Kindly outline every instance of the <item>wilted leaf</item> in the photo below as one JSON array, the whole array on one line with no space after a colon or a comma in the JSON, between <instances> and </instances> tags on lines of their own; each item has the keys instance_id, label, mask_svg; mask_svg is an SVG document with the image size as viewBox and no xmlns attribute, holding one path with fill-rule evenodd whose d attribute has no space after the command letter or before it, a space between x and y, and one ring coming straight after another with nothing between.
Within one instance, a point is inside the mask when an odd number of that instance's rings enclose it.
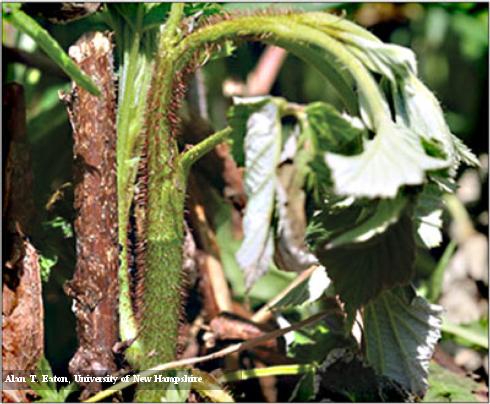
<instances>
[{"instance_id":1,"label":"wilted leaf","mask_svg":"<svg viewBox=\"0 0 490 404\"><path fill-rule=\"evenodd\" d=\"M353 118L345 114L341 115L332 105L321 102L316 102L305 107L305 118L302 123L303 131L302 136L306 141L306 147L304 150L309 153L308 156L309 169L307 182L308 188L313 190L316 193L323 192L332 186L331 176L329 167L325 164L324 153L329 152L339 153L347 155L354 155L362 152L363 138L366 131L359 119Z\"/></svg>"},{"instance_id":2,"label":"wilted leaf","mask_svg":"<svg viewBox=\"0 0 490 404\"><path fill-rule=\"evenodd\" d=\"M424 395L428 386L427 381L429 362L433 354L434 348L440 336L441 319L442 307L430 304L425 299L416 295L411 287L386 291L364 308L364 333L367 359L377 372L396 381L405 388L420 397Z\"/></svg>"},{"instance_id":3,"label":"wilted leaf","mask_svg":"<svg viewBox=\"0 0 490 404\"><path fill-rule=\"evenodd\" d=\"M240 248L236 255L238 263L245 272L246 287L250 288L258 278L265 274L272 260L274 249L274 236L272 226L272 222L275 203L275 194L277 181L276 170L280 156L282 141L280 110L276 102L272 99L264 99L257 108L256 103L241 110L246 123L242 128L246 128L246 133L244 141L245 159L245 190L248 196L248 200L243 221L244 239ZM246 105L246 103L256 99L238 99L234 101Z\"/></svg>"},{"instance_id":4,"label":"wilted leaf","mask_svg":"<svg viewBox=\"0 0 490 404\"><path fill-rule=\"evenodd\" d=\"M383 43L380 39L365 29L343 18L333 15L328 15L316 13L310 13L298 16L301 21L325 32L329 35L342 42L351 53L357 57L365 64L367 68L377 73L383 74L392 80L395 80L395 74L404 74L408 71L417 72L415 56L413 52L409 49L401 46Z\"/></svg>"},{"instance_id":5,"label":"wilted leaf","mask_svg":"<svg viewBox=\"0 0 490 404\"><path fill-rule=\"evenodd\" d=\"M390 44L386 44L378 40L376 41L349 34L344 34L340 36L348 46L349 51L353 53L369 70L380 74L386 77L393 82L397 80L397 75L403 77L409 71L415 73L417 70L415 56L412 50L401 46Z\"/></svg>"},{"instance_id":6,"label":"wilted leaf","mask_svg":"<svg viewBox=\"0 0 490 404\"><path fill-rule=\"evenodd\" d=\"M278 224L277 223L274 257L274 261L278 268L289 271L301 272L317 262L316 257L308 251L304 241L304 237L306 226L305 203L306 195L302 188L303 187L306 170L295 158L294 164L283 164L278 169L278 178L276 191Z\"/></svg>"},{"instance_id":7,"label":"wilted leaf","mask_svg":"<svg viewBox=\"0 0 490 404\"><path fill-rule=\"evenodd\" d=\"M326 153L325 158L327 164L331 170L336 192L341 195L374 198L378 197L391 198L395 197L400 187L407 185L416 185L421 184L425 181L427 171L441 169L449 167L447 161L431 157L426 154L419 137L413 132L399 124L386 120L381 125L373 140L365 141L364 150L361 154L353 156L330 153Z\"/></svg>"},{"instance_id":8,"label":"wilted leaf","mask_svg":"<svg viewBox=\"0 0 490 404\"><path fill-rule=\"evenodd\" d=\"M337 91L338 95L342 100L349 113L355 114L357 111L357 103L356 96L352 82L352 78L342 70L333 58L329 58L322 49L297 44L290 42L285 42L277 41L277 44L290 52L318 70L330 83Z\"/></svg>"}]
</instances>

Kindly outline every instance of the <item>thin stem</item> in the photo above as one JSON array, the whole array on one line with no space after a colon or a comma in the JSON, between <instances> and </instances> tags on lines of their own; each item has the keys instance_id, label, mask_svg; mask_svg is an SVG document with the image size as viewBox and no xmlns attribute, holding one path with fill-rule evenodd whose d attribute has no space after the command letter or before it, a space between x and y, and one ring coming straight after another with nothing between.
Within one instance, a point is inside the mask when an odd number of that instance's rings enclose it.
<instances>
[{"instance_id":1,"label":"thin stem","mask_svg":"<svg viewBox=\"0 0 490 404\"><path fill-rule=\"evenodd\" d=\"M223 383L228 382L243 381L255 378L274 376L298 375L302 374L315 372L316 366L309 364L294 364L290 365L282 365L260 368L234 371L223 374L218 380Z\"/></svg>"},{"instance_id":2,"label":"thin stem","mask_svg":"<svg viewBox=\"0 0 490 404\"><path fill-rule=\"evenodd\" d=\"M184 367L188 367L203 362L220 358L235 352L239 352L256 346L268 340L277 338L290 332L318 322L332 312L332 310L326 310L299 322L293 325L264 334L256 338L239 343L231 345L219 351L207 355L169 362L152 368L138 374L142 377L152 376L160 372L167 370ZM84 402L97 402L107 398L119 391L136 383L134 378L128 382L121 382L116 384L112 387L102 391L96 394Z\"/></svg>"},{"instance_id":3,"label":"thin stem","mask_svg":"<svg viewBox=\"0 0 490 404\"><path fill-rule=\"evenodd\" d=\"M209 136L200 142L181 154L180 159L180 163L183 169L187 172L194 163L221 143L232 133L232 128L227 127Z\"/></svg>"},{"instance_id":4,"label":"thin stem","mask_svg":"<svg viewBox=\"0 0 490 404\"><path fill-rule=\"evenodd\" d=\"M292 290L305 280L309 278L318 266L314 265L301 273L284 289L267 303L263 306L252 316L251 321L260 323L269 320L272 314L272 310L275 305L282 299Z\"/></svg>"},{"instance_id":5,"label":"thin stem","mask_svg":"<svg viewBox=\"0 0 490 404\"><path fill-rule=\"evenodd\" d=\"M32 18L21 10L12 10L12 12L6 16L6 20L16 27L20 31L30 36L49 57L75 82L93 95L100 96L100 90L91 78L82 71L65 52L54 38Z\"/></svg>"}]
</instances>

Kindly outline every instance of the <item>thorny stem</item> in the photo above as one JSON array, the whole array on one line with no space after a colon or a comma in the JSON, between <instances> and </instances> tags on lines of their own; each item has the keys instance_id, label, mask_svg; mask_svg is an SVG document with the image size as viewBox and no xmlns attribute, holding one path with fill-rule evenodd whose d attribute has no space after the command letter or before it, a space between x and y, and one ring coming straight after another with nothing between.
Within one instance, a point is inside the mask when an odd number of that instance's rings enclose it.
<instances>
[{"instance_id":1,"label":"thorny stem","mask_svg":"<svg viewBox=\"0 0 490 404\"><path fill-rule=\"evenodd\" d=\"M219 351L207 355L169 362L152 368L139 373L140 377L152 376L162 371L184 367L188 367L203 362L220 358L235 352L239 352L248 349L252 348L268 340L277 338L288 333L302 328L315 323L319 321L336 310L326 310L288 327L272 331L253 339L231 345ZM107 398L119 391L136 383L133 378L130 382L121 382L116 384L112 387L96 394L84 402L97 402Z\"/></svg>"}]
</instances>

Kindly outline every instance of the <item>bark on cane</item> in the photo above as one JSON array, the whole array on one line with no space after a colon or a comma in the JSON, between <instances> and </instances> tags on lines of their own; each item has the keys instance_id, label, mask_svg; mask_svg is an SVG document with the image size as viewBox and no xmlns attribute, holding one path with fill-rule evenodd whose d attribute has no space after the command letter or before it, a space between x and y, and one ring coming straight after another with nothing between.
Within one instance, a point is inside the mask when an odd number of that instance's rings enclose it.
<instances>
[{"instance_id":1,"label":"bark on cane","mask_svg":"<svg viewBox=\"0 0 490 404\"><path fill-rule=\"evenodd\" d=\"M77 331L79 342L79 348L70 362L69 369L72 374L91 374L100 375L110 373L117 369L112 349L118 338L118 320L117 313L118 291L117 274L118 264L117 224L116 163L116 133L115 118L116 110L111 37L101 33L91 33L83 36L70 50L70 55L81 68L85 72L93 78L101 90L101 97L96 97L74 84L71 93L64 96L67 105L74 138L74 171L76 220L74 225L77 241L77 261L74 277L66 286L66 291L74 300L74 312L77 319ZM102 388L98 383L84 385L83 398Z\"/></svg>"},{"instance_id":2,"label":"bark on cane","mask_svg":"<svg viewBox=\"0 0 490 404\"><path fill-rule=\"evenodd\" d=\"M8 140L8 148L4 174L4 195L2 216L6 225L6 236L7 242L6 255L7 259L4 263L2 277L2 367L4 375L11 373L17 375L24 373L32 373L43 354L44 343L43 310L39 260L38 254L25 235L31 234L35 214L32 196L32 177L30 153L26 138L25 105L23 87L16 83L5 86L3 100L4 132ZM32 392L25 383L11 384L3 383L2 402L22 402L29 401L28 393Z\"/></svg>"}]
</instances>

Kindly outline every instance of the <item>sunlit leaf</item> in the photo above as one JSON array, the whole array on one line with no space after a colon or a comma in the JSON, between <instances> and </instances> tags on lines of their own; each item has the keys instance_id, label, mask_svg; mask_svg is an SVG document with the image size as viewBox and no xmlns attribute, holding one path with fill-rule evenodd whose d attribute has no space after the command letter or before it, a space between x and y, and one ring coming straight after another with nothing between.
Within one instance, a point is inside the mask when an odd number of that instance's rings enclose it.
<instances>
[{"instance_id":1,"label":"sunlit leaf","mask_svg":"<svg viewBox=\"0 0 490 404\"><path fill-rule=\"evenodd\" d=\"M416 185L421 184L426 180L426 171L442 169L448 167L447 161L431 157L426 154L419 137L413 132L401 125L385 120L374 139L365 141L364 150L360 155L348 156L326 152L325 159L331 170L336 192L341 195L374 198L378 197L389 198L394 198L401 186L408 185Z\"/></svg>"},{"instance_id":2,"label":"sunlit leaf","mask_svg":"<svg viewBox=\"0 0 490 404\"><path fill-rule=\"evenodd\" d=\"M408 71L416 73L417 69L415 56L412 50L401 46L385 43L365 29L351 22L344 18L333 15L320 15L317 13L312 13L297 17L302 21L312 26L325 32L344 44L348 50L355 56L371 71L384 75L392 81L396 81L396 75L405 75Z\"/></svg>"},{"instance_id":3,"label":"sunlit leaf","mask_svg":"<svg viewBox=\"0 0 490 404\"><path fill-rule=\"evenodd\" d=\"M327 275L325 268L320 266L315 269L311 275L288 293L273 306L273 309L281 310L290 307L306 305L319 299L331 284L331 282Z\"/></svg>"},{"instance_id":4,"label":"sunlit leaf","mask_svg":"<svg viewBox=\"0 0 490 404\"><path fill-rule=\"evenodd\" d=\"M41 278L43 282L47 282L49 280L49 276L51 272L51 269L56 265L58 261L58 257L57 256L51 257L40 255L39 260L40 265L41 269Z\"/></svg>"},{"instance_id":5,"label":"sunlit leaf","mask_svg":"<svg viewBox=\"0 0 490 404\"><path fill-rule=\"evenodd\" d=\"M441 228L443 223L442 220L442 193L435 184L429 184L425 186L423 191L419 194L415 208L415 223L417 227L417 236L419 243L428 248L433 248L439 246L442 241L442 237Z\"/></svg>"},{"instance_id":6,"label":"sunlit leaf","mask_svg":"<svg viewBox=\"0 0 490 404\"><path fill-rule=\"evenodd\" d=\"M326 248L334 248L349 243L357 243L367 241L376 235L384 232L387 228L398 220L403 209L406 205L407 201L403 196L399 195L394 199L380 200L374 209L374 212L364 220L353 228L344 232L338 236L334 238L327 244Z\"/></svg>"},{"instance_id":7,"label":"sunlit leaf","mask_svg":"<svg viewBox=\"0 0 490 404\"><path fill-rule=\"evenodd\" d=\"M480 162L475 154L471 151L469 147L464 144L459 138L453 135L452 139L458 157L460 161L470 166L474 166L476 167L480 166Z\"/></svg>"},{"instance_id":8,"label":"sunlit leaf","mask_svg":"<svg viewBox=\"0 0 490 404\"><path fill-rule=\"evenodd\" d=\"M438 101L429 89L414 75L411 74L403 78L400 78L399 83L392 85L394 104L397 122L402 123L423 138L436 140L441 146L448 159L454 162L455 153L452 136L446 122L441 108Z\"/></svg>"},{"instance_id":9,"label":"sunlit leaf","mask_svg":"<svg viewBox=\"0 0 490 404\"><path fill-rule=\"evenodd\" d=\"M247 134L248 126L248 120L251 115L265 105L268 101L268 99L264 97L256 97L252 98L243 99L237 98L234 99L234 105L228 110L228 121L233 130L231 135L232 145L232 155L235 161L238 166L244 166L245 162L245 155L244 142ZM246 99L249 102L245 102Z\"/></svg>"}]
</instances>

